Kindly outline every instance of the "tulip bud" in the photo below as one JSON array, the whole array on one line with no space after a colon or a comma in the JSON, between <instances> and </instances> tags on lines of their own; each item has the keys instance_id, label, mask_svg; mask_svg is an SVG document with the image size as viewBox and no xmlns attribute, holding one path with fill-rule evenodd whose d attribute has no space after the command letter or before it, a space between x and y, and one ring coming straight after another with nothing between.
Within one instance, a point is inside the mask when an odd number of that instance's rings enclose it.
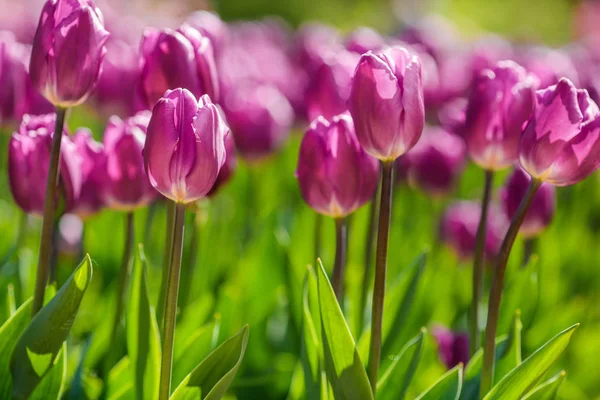
<instances>
[{"instance_id":1,"label":"tulip bud","mask_svg":"<svg viewBox=\"0 0 600 400\"><path fill-rule=\"evenodd\" d=\"M228 134L225 139L225 150L226 154L224 163L220 170L216 180L213 186L207 196L210 197L214 196L220 189L223 186L230 180L234 172L237 167L237 159L234 140L233 141L233 136Z\"/></svg>"},{"instance_id":2,"label":"tulip bud","mask_svg":"<svg viewBox=\"0 0 600 400\"><path fill-rule=\"evenodd\" d=\"M49 166L53 132L55 123L55 113L46 115L36 116L25 115L17 132L13 134L9 142L8 171L10 188L15 202L27 213L43 215L46 186L46 181ZM61 145L59 191L64 201L64 205L66 212L72 208L81 191L82 182L81 169L81 158L65 129Z\"/></svg>"},{"instance_id":3,"label":"tulip bud","mask_svg":"<svg viewBox=\"0 0 600 400\"><path fill-rule=\"evenodd\" d=\"M555 187L544 182L538 190L519 230L522 235L527 238L531 238L540 234L551 222L555 211ZM507 218L511 221L516 213L518 208L526 193L530 183L531 178L521 168L516 168L513 173L509 176L501 193L502 205Z\"/></svg>"},{"instance_id":4,"label":"tulip bud","mask_svg":"<svg viewBox=\"0 0 600 400\"><path fill-rule=\"evenodd\" d=\"M143 100L148 108L152 108L168 89L187 88L196 98L206 93L213 98L218 99L218 88L217 71L211 41L189 25L184 24L178 31L167 29L161 31L147 30L144 34L141 46L142 65L141 70L141 88Z\"/></svg>"},{"instance_id":5,"label":"tulip bud","mask_svg":"<svg viewBox=\"0 0 600 400\"><path fill-rule=\"evenodd\" d=\"M359 27L350 33L347 38L345 45L347 50L361 55L369 51L378 51L385 46L385 39L376 31L367 27Z\"/></svg>"},{"instance_id":6,"label":"tulip bud","mask_svg":"<svg viewBox=\"0 0 600 400\"><path fill-rule=\"evenodd\" d=\"M524 125L530 117L534 106L535 89L538 81L513 61L502 61L493 69L484 70L479 76L476 81L467 106L464 136L469 154L475 163L486 170L498 170L506 168L514 164L518 155L519 140Z\"/></svg>"},{"instance_id":7,"label":"tulip bud","mask_svg":"<svg viewBox=\"0 0 600 400\"><path fill-rule=\"evenodd\" d=\"M558 84L537 92L535 111L521 138L519 150L520 163L527 173L537 179L559 186L566 186L574 184L582 180L592 173L598 166L600 162L600 112L597 105L591 100L586 90L578 90L568 79L562 78Z\"/></svg>"},{"instance_id":8,"label":"tulip bud","mask_svg":"<svg viewBox=\"0 0 600 400\"><path fill-rule=\"evenodd\" d=\"M440 232L441 240L455 251L461 260L466 260L471 259L474 253L476 235L481 214L481 204L471 201L458 201L453 204L447 209L442 218L440 228ZM494 207L489 207L486 228L485 255L488 260L493 259L498 251L507 229L507 222L505 216Z\"/></svg>"},{"instance_id":9,"label":"tulip bud","mask_svg":"<svg viewBox=\"0 0 600 400\"><path fill-rule=\"evenodd\" d=\"M96 142L92 137L91 132L87 129L79 129L74 135L73 140L82 159L81 174L82 172L82 184L81 193L72 212L78 216L84 218L96 213L104 206L104 194L107 168L106 157L102 143Z\"/></svg>"},{"instance_id":10,"label":"tulip bud","mask_svg":"<svg viewBox=\"0 0 600 400\"><path fill-rule=\"evenodd\" d=\"M421 64L417 56L411 54L407 49L400 47L392 47L378 54L368 53L362 55L355 72L348 105L354 121L358 140L367 153L383 161L392 161L412 148L420 138L424 123L423 87L421 80Z\"/></svg>"},{"instance_id":11,"label":"tulip bud","mask_svg":"<svg viewBox=\"0 0 600 400\"><path fill-rule=\"evenodd\" d=\"M225 46L228 38L228 28L226 23L222 21L217 14L209 11L201 10L192 13L187 20L187 23L200 32L204 36L208 37L211 41L215 54L219 53L221 49Z\"/></svg>"},{"instance_id":12,"label":"tulip bud","mask_svg":"<svg viewBox=\"0 0 600 400\"><path fill-rule=\"evenodd\" d=\"M302 196L309 205L319 213L336 218L341 218L351 213L366 203L370 200L377 186L378 176L378 167L377 160L368 155L361 147L355 135L352 119L348 114L342 114L334 117L329 121L320 116L309 127L302 141L296 173Z\"/></svg>"},{"instance_id":13,"label":"tulip bud","mask_svg":"<svg viewBox=\"0 0 600 400\"><path fill-rule=\"evenodd\" d=\"M454 332L443 326L439 326L432 327L432 334L438 346L438 353L440 358L447 368L450 369L461 363L465 366L469 360L469 338L468 333Z\"/></svg>"},{"instance_id":14,"label":"tulip bud","mask_svg":"<svg viewBox=\"0 0 600 400\"><path fill-rule=\"evenodd\" d=\"M146 133L151 112L143 111L125 120L115 116L111 117L104 133L104 145L106 157L105 200L108 206L118 210L131 211L149 203L156 197L157 193L152 187L144 168L144 161L142 153L146 139Z\"/></svg>"},{"instance_id":15,"label":"tulip bud","mask_svg":"<svg viewBox=\"0 0 600 400\"><path fill-rule=\"evenodd\" d=\"M144 151L144 164L152 186L167 198L179 203L189 203L204 197L210 192L225 161L225 139L229 133L229 128L221 116L219 110L206 94L197 100L190 91L183 89L168 91L155 105L148 129L148 138Z\"/></svg>"},{"instance_id":16,"label":"tulip bud","mask_svg":"<svg viewBox=\"0 0 600 400\"><path fill-rule=\"evenodd\" d=\"M463 170L466 154L465 144L461 138L440 128L432 127L426 127L423 136L414 148L401 158L408 158L407 175L409 182L427 193L437 196L442 196L450 192L454 187L458 178Z\"/></svg>"},{"instance_id":17,"label":"tulip bud","mask_svg":"<svg viewBox=\"0 0 600 400\"><path fill-rule=\"evenodd\" d=\"M102 15L100 11L94 4L92 0L47 0L43 8L34 40L30 65L30 74L34 84L43 96L56 106L65 107L70 107L83 103L95 87L106 51L105 44L109 36L108 32L104 29Z\"/></svg>"},{"instance_id":18,"label":"tulip bud","mask_svg":"<svg viewBox=\"0 0 600 400\"><path fill-rule=\"evenodd\" d=\"M223 105L224 111L231 128L237 149L240 155L246 159L253 161L261 159L269 155L281 147L289 135L294 118L294 113L290 104L276 87L269 85L262 85L246 84L226 93Z\"/></svg>"}]
</instances>

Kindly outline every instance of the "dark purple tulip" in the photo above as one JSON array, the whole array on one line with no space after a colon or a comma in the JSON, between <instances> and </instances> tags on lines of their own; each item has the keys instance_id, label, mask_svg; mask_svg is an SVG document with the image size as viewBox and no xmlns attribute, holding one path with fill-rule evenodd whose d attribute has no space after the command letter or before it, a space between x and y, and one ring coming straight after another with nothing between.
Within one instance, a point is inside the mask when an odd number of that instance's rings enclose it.
<instances>
[{"instance_id":1,"label":"dark purple tulip","mask_svg":"<svg viewBox=\"0 0 600 400\"><path fill-rule=\"evenodd\" d=\"M192 13L187 19L187 23L197 30L203 35L207 37L211 40L215 54L218 54L226 43L228 39L228 28L226 23L222 21L217 14L209 11L201 10Z\"/></svg>"},{"instance_id":2,"label":"dark purple tulip","mask_svg":"<svg viewBox=\"0 0 600 400\"><path fill-rule=\"evenodd\" d=\"M461 260L466 260L471 259L474 253L475 239L481 213L481 206L479 202L469 201L458 201L449 206L442 218L440 228L440 232L441 240L455 251ZM490 207L486 229L485 255L488 260L493 259L498 251L507 229L507 222L505 216L494 207Z\"/></svg>"},{"instance_id":3,"label":"dark purple tulip","mask_svg":"<svg viewBox=\"0 0 600 400\"><path fill-rule=\"evenodd\" d=\"M466 113L465 132L464 138L466 142L469 155L476 164L487 170L498 170L506 168L514 164L517 159L519 142L523 127L530 117L535 104L535 91L538 80L513 61L502 61L492 69L484 70L477 79L470 97Z\"/></svg>"},{"instance_id":4,"label":"dark purple tulip","mask_svg":"<svg viewBox=\"0 0 600 400\"><path fill-rule=\"evenodd\" d=\"M421 77L421 64L419 58L403 47L391 47L378 54L368 53L362 55L354 75L348 106L355 123L358 140L367 153L383 161L392 161L408 151L416 144L420 137L424 126L424 110L423 89Z\"/></svg>"},{"instance_id":5,"label":"dark purple tulip","mask_svg":"<svg viewBox=\"0 0 600 400\"><path fill-rule=\"evenodd\" d=\"M555 187L549 184L543 183L536 194L523 222L519 230L520 234L527 238L535 237L541 233L551 222L555 211L556 191ZM521 168L516 168L513 173L509 176L501 192L501 196L503 208L509 220L513 218L528 189L531 178Z\"/></svg>"},{"instance_id":6,"label":"dark purple tulip","mask_svg":"<svg viewBox=\"0 0 600 400\"><path fill-rule=\"evenodd\" d=\"M321 117L317 118L309 127L302 141L298 161L296 176L299 182L301 193L304 199L313 209L322 214L336 218L347 216L370 200L376 188L378 179L378 167L377 160L368 155L361 147L355 135L353 123L349 114L342 114L334 117L329 121Z\"/></svg>"},{"instance_id":7,"label":"dark purple tulip","mask_svg":"<svg viewBox=\"0 0 600 400\"><path fill-rule=\"evenodd\" d=\"M211 40L189 25L184 24L178 31L167 29L159 31L148 29L144 34L141 45L141 89L143 100L148 108L152 108L168 89L185 88L198 98L205 93L217 100L219 91L216 66Z\"/></svg>"},{"instance_id":8,"label":"dark purple tulip","mask_svg":"<svg viewBox=\"0 0 600 400\"><path fill-rule=\"evenodd\" d=\"M519 156L521 165L529 175L537 179L559 186L566 186L574 184L584 179L594 171L600 163L600 112L597 105L592 101L585 89L578 90L569 79L562 78L557 85L536 92L536 108L532 118L522 135L519 150Z\"/></svg>"},{"instance_id":9,"label":"dark purple tulip","mask_svg":"<svg viewBox=\"0 0 600 400\"><path fill-rule=\"evenodd\" d=\"M104 149L106 156L106 173L104 191L106 204L110 207L117 210L130 211L148 204L158 195L151 185L144 168L144 161L142 153L146 139L146 133L151 112L143 111L130 118L123 120L115 116L111 117L104 133Z\"/></svg>"},{"instance_id":10,"label":"dark purple tulip","mask_svg":"<svg viewBox=\"0 0 600 400\"><path fill-rule=\"evenodd\" d=\"M32 81L42 95L56 106L65 107L71 107L83 103L90 94L96 85L106 51L105 44L109 36L108 32L104 29L102 15L91 0L47 0L43 8L34 40L30 65L30 73Z\"/></svg>"},{"instance_id":11,"label":"dark purple tulip","mask_svg":"<svg viewBox=\"0 0 600 400\"><path fill-rule=\"evenodd\" d=\"M568 53L558 49L554 49L539 47L522 49L522 55L518 59L527 70L538 78L540 82L539 87L545 88L551 85L555 85L561 78L566 77L579 86L580 81L575 66Z\"/></svg>"},{"instance_id":12,"label":"dark purple tulip","mask_svg":"<svg viewBox=\"0 0 600 400\"><path fill-rule=\"evenodd\" d=\"M152 185L164 196L178 203L189 203L206 196L214 185L218 175L226 159L225 139L229 133L229 128L223 119L217 107L206 94L197 100L189 90L179 88L168 92L155 104L148 129L148 136L143 155L144 164Z\"/></svg>"},{"instance_id":13,"label":"dark purple tulip","mask_svg":"<svg viewBox=\"0 0 600 400\"><path fill-rule=\"evenodd\" d=\"M82 218L93 215L101 209L104 205L104 195L107 170L107 158L104 149L103 144L95 141L92 136L91 132L87 129L80 129L74 133L73 140L82 159L81 171L82 175L82 184L81 193L77 200L74 209L70 211Z\"/></svg>"},{"instance_id":14,"label":"dark purple tulip","mask_svg":"<svg viewBox=\"0 0 600 400\"><path fill-rule=\"evenodd\" d=\"M319 116L322 116L327 119L347 111L347 103L350 93L352 78L359 59L357 54L342 50L338 52L330 54L324 58L322 63L311 76L306 95L306 101L307 113L309 120L313 120Z\"/></svg>"},{"instance_id":15,"label":"dark purple tulip","mask_svg":"<svg viewBox=\"0 0 600 400\"><path fill-rule=\"evenodd\" d=\"M237 150L242 157L248 160L259 160L273 153L284 143L288 136L294 119L293 109L284 96L275 87L266 85L246 85L226 94L223 104L227 120L231 127Z\"/></svg>"},{"instance_id":16,"label":"dark purple tulip","mask_svg":"<svg viewBox=\"0 0 600 400\"><path fill-rule=\"evenodd\" d=\"M452 191L464 167L466 155L465 144L461 138L439 127L426 127L422 137L415 147L404 156L408 159L407 175L409 182L427 193L436 196L442 196Z\"/></svg>"},{"instance_id":17,"label":"dark purple tulip","mask_svg":"<svg viewBox=\"0 0 600 400\"><path fill-rule=\"evenodd\" d=\"M218 193L221 188L230 180L234 172L237 167L237 158L234 139L233 141L233 136L229 134L225 139L225 150L226 154L224 163L220 170L216 180L207 197L211 197Z\"/></svg>"},{"instance_id":18,"label":"dark purple tulip","mask_svg":"<svg viewBox=\"0 0 600 400\"><path fill-rule=\"evenodd\" d=\"M369 51L377 51L381 49L385 46L385 39L376 31L367 27L359 27L350 33L346 39L345 46L348 51L354 52L360 55Z\"/></svg>"},{"instance_id":19,"label":"dark purple tulip","mask_svg":"<svg viewBox=\"0 0 600 400\"><path fill-rule=\"evenodd\" d=\"M467 332L454 332L443 326L439 325L432 328L432 334L438 346L438 353L441 360L449 370L450 369L461 363L465 366L469 360L469 338Z\"/></svg>"},{"instance_id":20,"label":"dark purple tulip","mask_svg":"<svg viewBox=\"0 0 600 400\"><path fill-rule=\"evenodd\" d=\"M13 134L9 142L8 161L8 171L10 188L16 203L27 213L42 215L43 213L47 174L50 162L50 156L55 120L55 113L38 116L25 115L17 132ZM60 193L64 201L64 209L68 211L73 208L75 201L80 195L82 183L81 168L82 161L73 142L64 130L61 146L60 177Z\"/></svg>"}]
</instances>

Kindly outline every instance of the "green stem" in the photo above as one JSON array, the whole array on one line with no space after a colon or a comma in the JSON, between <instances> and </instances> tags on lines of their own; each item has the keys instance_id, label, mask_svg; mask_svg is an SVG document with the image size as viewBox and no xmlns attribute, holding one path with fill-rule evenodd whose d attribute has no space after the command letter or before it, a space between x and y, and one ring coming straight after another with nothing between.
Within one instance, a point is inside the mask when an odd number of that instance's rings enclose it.
<instances>
[{"instance_id":1,"label":"green stem","mask_svg":"<svg viewBox=\"0 0 600 400\"><path fill-rule=\"evenodd\" d=\"M159 400L168 400L170 395L171 378L174 338L176 321L177 303L180 275L184 227L184 221L186 205L178 203L172 208L174 224L170 265L168 276L164 310L164 323L162 339L161 367L159 385Z\"/></svg>"},{"instance_id":2,"label":"green stem","mask_svg":"<svg viewBox=\"0 0 600 400\"><path fill-rule=\"evenodd\" d=\"M486 236L486 228L488 216L488 211L492 192L493 182L493 171L489 170L485 170L485 183L481 206L481 213L476 235L472 276L472 300L470 314L470 354L472 355L480 348L481 337L479 329L479 307L481 300L483 289L483 281L484 259Z\"/></svg>"},{"instance_id":3,"label":"green stem","mask_svg":"<svg viewBox=\"0 0 600 400\"><path fill-rule=\"evenodd\" d=\"M158 207L158 202L156 201L149 205L147 212L145 224L144 242L143 242L146 247L150 246L149 245L152 232L154 232L153 228L154 218L155 220L156 211Z\"/></svg>"},{"instance_id":4,"label":"green stem","mask_svg":"<svg viewBox=\"0 0 600 400\"><path fill-rule=\"evenodd\" d=\"M166 208L166 235L165 246L163 256L163 265L161 283L157 305L157 320L159 327L163 327L164 307L167 288L167 281L169 273L169 269L171 256L174 223L175 207L175 203L168 200Z\"/></svg>"},{"instance_id":5,"label":"green stem","mask_svg":"<svg viewBox=\"0 0 600 400\"><path fill-rule=\"evenodd\" d=\"M320 213L315 213L316 219L315 217L314 234L314 254L312 262L316 262L317 259L321 257L322 230L323 220L323 215L319 214Z\"/></svg>"},{"instance_id":6,"label":"green stem","mask_svg":"<svg viewBox=\"0 0 600 400\"><path fill-rule=\"evenodd\" d=\"M57 186L59 174L59 168L60 152L63 130L67 109L56 106L56 118L55 129L52 142L50 162L46 184L43 219L39 255L35 289L32 310L32 317L36 315L43 305L46 285L47 283L51 258L52 238L54 219L56 204Z\"/></svg>"},{"instance_id":7,"label":"green stem","mask_svg":"<svg viewBox=\"0 0 600 400\"><path fill-rule=\"evenodd\" d=\"M524 244L524 250L522 268L526 268L535 250L536 242L536 238L534 237L529 237L531 238L526 238Z\"/></svg>"},{"instance_id":8,"label":"green stem","mask_svg":"<svg viewBox=\"0 0 600 400\"><path fill-rule=\"evenodd\" d=\"M536 179L532 179L528 189L518 209L511 222L498 254L494 270L488 308L488 315L485 333L484 344L483 364L480 391L480 398L483 398L490 389L493 382L495 355L495 341L504 278L509 255L521 225L542 182Z\"/></svg>"},{"instance_id":9,"label":"green stem","mask_svg":"<svg viewBox=\"0 0 600 400\"><path fill-rule=\"evenodd\" d=\"M332 276L332 286L339 304L341 305L343 294L344 278L344 274L346 263L347 241L347 237L346 218L335 218L336 236L336 250L334 266Z\"/></svg>"},{"instance_id":10,"label":"green stem","mask_svg":"<svg viewBox=\"0 0 600 400\"><path fill-rule=\"evenodd\" d=\"M389 229L391 213L394 161L382 161L381 190L379 213L376 257L375 274L373 297L370 348L368 368L368 373L373 393L376 393L377 382L381 357L382 335L383 309L384 303L386 276L386 269Z\"/></svg>"},{"instance_id":11,"label":"green stem","mask_svg":"<svg viewBox=\"0 0 600 400\"><path fill-rule=\"evenodd\" d=\"M182 274L184 278L181 287L181 293L179 297L179 306L183 313L188 305L195 271L197 262L200 237L199 230L200 232L200 216L197 212L192 215L192 223L191 225L189 250L187 260L182 267Z\"/></svg>"}]
</instances>

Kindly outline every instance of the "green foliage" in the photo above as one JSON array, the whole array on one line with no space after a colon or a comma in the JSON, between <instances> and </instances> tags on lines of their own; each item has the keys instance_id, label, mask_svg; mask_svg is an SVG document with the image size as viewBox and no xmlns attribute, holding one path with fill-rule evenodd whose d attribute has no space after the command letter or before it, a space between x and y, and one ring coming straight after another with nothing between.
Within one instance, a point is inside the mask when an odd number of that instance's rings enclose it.
<instances>
[{"instance_id":1,"label":"green foliage","mask_svg":"<svg viewBox=\"0 0 600 400\"><path fill-rule=\"evenodd\" d=\"M460 397L463 379L463 365L459 364L445 374L426 391L417 398L417 400L458 400Z\"/></svg>"}]
</instances>

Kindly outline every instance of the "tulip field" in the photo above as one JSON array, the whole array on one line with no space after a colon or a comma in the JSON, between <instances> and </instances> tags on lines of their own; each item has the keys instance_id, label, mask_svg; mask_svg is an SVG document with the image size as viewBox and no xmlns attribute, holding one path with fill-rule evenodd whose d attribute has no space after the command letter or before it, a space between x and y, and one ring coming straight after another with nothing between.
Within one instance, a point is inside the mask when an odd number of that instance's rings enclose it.
<instances>
[{"instance_id":1,"label":"tulip field","mask_svg":"<svg viewBox=\"0 0 600 400\"><path fill-rule=\"evenodd\" d=\"M320 2L206 1L29 0L9 4L0 0L0 6L11 7L12 17L0 19L0 399L178 400L182 399L351 400L443 399L466 400L600 400L600 4L593 1L478 2L329 0Z\"/></svg>"}]
</instances>

